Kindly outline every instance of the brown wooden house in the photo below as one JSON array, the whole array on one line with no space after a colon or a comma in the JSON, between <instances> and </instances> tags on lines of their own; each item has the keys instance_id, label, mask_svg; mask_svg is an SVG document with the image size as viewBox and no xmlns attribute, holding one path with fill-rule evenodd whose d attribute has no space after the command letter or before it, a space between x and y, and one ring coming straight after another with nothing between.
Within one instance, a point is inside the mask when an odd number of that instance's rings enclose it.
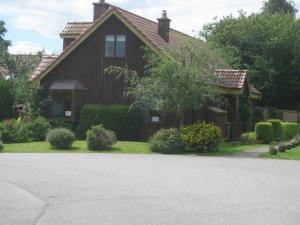
<instances>
[{"instance_id":1,"label":"brown wooden house","mask_svg":"<svg viewBox=\"0 0 300 225\"><path fill-rule=\"evenodd\" d=\"M44 56L40 64L32 76L32 81L36 86L41 85L48 90L51 101L49 105L49 117L63 117L71 121L79 121L80 111L84 104L130 104L123 94L125 84L111 76L104 76L104 69L111 65L127 65L131 69L136 70L139 74L143 74L145 64L143 47L147 46L157 54L171 54L170 49L179 49L190 36L170 28L170 20L167 16L167 12L163 11L162 17L156 22L147 19L106 3L102 0L94 5L94 20L90 22L74 22L68 23L60 35L63 40L63 52L57 56ZM208 120L216 123L221 127L225 136L229 136L234 128L236 134L241 132L241 123L239 115L239 96L248 95L253 99L260 99L260 93L248 83L247 71L239 71L221 67L216 73L219 81L216 85L221 94L225 95L228 99L226 108L220 109L210 106L200 112L191 112L187 117L187 122L192 122L198 119ZM171 116L164 119L160 118L161 114L150 115L151 119L145 121L145 138L161 127L174 126L174 121Z\"/></svg>"}]
</instances>

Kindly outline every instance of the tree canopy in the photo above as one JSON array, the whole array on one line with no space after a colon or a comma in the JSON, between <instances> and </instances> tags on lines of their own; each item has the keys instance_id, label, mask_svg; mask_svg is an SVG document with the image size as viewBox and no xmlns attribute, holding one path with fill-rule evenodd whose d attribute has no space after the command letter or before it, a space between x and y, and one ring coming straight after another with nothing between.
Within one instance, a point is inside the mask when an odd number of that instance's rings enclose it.
<instances>
[{"instance_id":1,"label":"tree canopy","mask_svg":"<svg viewBox=\"0 0 300 225\"><path fill-rule=\"evenodd\" d=\"M235 68L240 69L249 69L250 80L263 94L263 104L273 106L280 108L293 109L300 108L300 103L299 99L300 93L300 21L296 19L294 15L282 13L273 14L265 13L256 13L249 15L241 11L237 19L231 15L215 21L209 24L205 25L201 34L209 42L221 49L229 64ZM265 7L269 7L273 1L269 1Z\"/></svg>"},{"instance_id":2,"label":"tree canopy","mask_svg":"<svg viewBox=\"0 0 300 225\"><path fill-rule=\"evenodd\" d=\"M126 95L132 98L134 102L133 106L146 110L155 110L163 112L175 112L181 125L183 121L184 110L192 108L197 109L209 101L217 101L217 96L215 92L215 88L212 88L213 79L213 75L216 68L212 65L211 60L216 57L216 53L209 48L205 43L199 40L195 40L186 43L182 48L180 52L177 52L176 57L172 58L166 55L156 55L148 49L145 56L147 64L145 74L139 74L127 68L111 67L105 71L109 74L116 75L119 77L124 77L126 82Z\"/></svg>"},{"instance_id":3,"label":"tree canopy","mask_svg":"<svg viewBox=\"0 0 300 225\"><path fill-rule=\"evenodd\" d=\"M281 0L269 0L265 2L264 1L264 5L262 9L264 13L267 13L273 15L280 13L289 14L295 15L297 13L297 9L295 8L295 4L293 1Z\"/></svg>"}]
</instances>

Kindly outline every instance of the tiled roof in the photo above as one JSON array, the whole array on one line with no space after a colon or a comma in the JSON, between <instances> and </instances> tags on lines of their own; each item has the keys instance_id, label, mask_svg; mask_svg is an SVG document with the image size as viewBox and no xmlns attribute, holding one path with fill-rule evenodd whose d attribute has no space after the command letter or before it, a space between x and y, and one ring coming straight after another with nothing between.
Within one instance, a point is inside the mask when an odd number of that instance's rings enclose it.
<instances>
[{"instance_id":1,"label":"tiled roof","mask_svg":"<svg viewBox=\"0 0 300 225\"><path fill-rule=\"evenodd\" d=\"M223 81L223 85L221 85L227 88L238 89L244 88L242 87L244 86L247 76L247 71L245 70L217 70L216 73L217 77L221 79Z\"/></svg>"},{"instance_id":2,"label":"tiled roof","mask_svg":"<svg viewBox=\"0 0 300 225\"><path fill-rule=\"evenodd\" d=\"M36 79L52 62L54 62L57 57L58 56L52 55L44 55L41 61L33 73L32 79Z\"/></svg>"},{"instance_id":3,"label":"tiled roof","mask_svg":"<svg viewBox=\"0 0 300 225\"><path fill-rule=\"evenodd\" d=\"M94 22L69 22L65 27L61 34L60 34L61 36L68 35L76 35L76 36L81 34L85 32L93 23Z\"/></svg>"},{"instance_id":4,"label":"tiled roof","mask_svg":"<svg viewBox=\"0 0 300 225\"><path fill-rule=\"evenodd\" d=\"M132 26L146 39L150 42L157 48L168 53L169 54L173 54L173 51L179 51L186 41L194 38L178 31L170 29L169 39L169 43L164 40L158 33L158 23L147 19L122 9L114 6L111 6L109 10L96 20L95 23L91 22L81 22L83 23L76 22L68 23L61 35L75 35L78 37L63 51L62 55L63 54L75 45L77 41L80 41L83 35L91 29L100 21L110 12L113 11L120 15L125 20ZM241 89L246 81L247 71L242 70L242 71L228 69L226 70L219 70L215 72L218 78L217 85L227 88L234 88ZM34 73L32 80L36 79L57 57L55 56L45 56L38 67ZM211 63L216 68L231 68L221 59L213 59ZM252 88L254 92L257 89Z\"/></svg>"}]
</instances>

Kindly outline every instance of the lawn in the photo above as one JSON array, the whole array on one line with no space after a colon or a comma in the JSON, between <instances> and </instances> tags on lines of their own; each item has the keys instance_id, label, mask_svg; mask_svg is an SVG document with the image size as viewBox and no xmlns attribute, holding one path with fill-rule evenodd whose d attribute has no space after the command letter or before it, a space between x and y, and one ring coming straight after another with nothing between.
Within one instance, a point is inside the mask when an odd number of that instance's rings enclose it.
<instances>
[{"instance_id":1,"label":"lawn","mask_svg":"<svg viewBox=\"0 0 300 225\"><path fill-rule=\"evenodd\" d=\"M38 142L15 144L6 144L4 150L1 152L8 153L62 153L60 152L67 153L67 152L74 153L99 153L100 151L91 151L88 150L85 141L76 141L71 149L67 150L60 150L54 149L46 142ZM114 153L119 153L124 154L122 153L133 154L148 154L152 153L147 143L143 142L128 142L120 141L110 150L105 150L100 152L109 153L107 152ZM219 151L212 152L206 153L185 153L191 155L216 156L232 155L232 154L251 149L258 147L262 145L240 145L236 144L222 143L219 147Z\"/></svg>"},{"instance_id":2,"label":"lawn","mask_svg":"<svg viewBox=\"0 0 300 225\"><path fill-rule=\"evenodd\" d=\"M296 147L298 148L295 148L291 150L289 150L283 153L279 153L276 155L271 155L268 153L262 155L261 157L264 158L276 159L293 160L300 160L300 147Z\"/></svg>"}]
</instances>

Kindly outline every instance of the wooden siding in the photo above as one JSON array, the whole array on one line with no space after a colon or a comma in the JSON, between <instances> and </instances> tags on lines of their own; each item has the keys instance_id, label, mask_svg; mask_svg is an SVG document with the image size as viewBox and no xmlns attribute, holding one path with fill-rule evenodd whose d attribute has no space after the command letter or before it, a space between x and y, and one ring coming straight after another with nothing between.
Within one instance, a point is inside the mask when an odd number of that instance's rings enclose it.
<instances>
[{"instance_id":1,"label":"wooden siding","mask_svg":"<svg viewBox=\"0 0 300 225\"><path fill-rule=\"evenodd\" d=\"M88 38L74 51L43 79L41 83L44 87L48 88L55 80L64 79L74 79L78 80L87 88L86 97L86 104L129 104L128 100L123 96L124 84L122 79L117 80L115 77L106 75L104 73L105 68L111 65L123 65L127 64L130 68L135 70L142 75L145 63L143 59L144 53L142 46L144 46L143 42L138 38L114 16L112 16L97 30ZM126 34L126 58L105 58L104 56L105 34Z\"/></svg>"}]
</instances>

